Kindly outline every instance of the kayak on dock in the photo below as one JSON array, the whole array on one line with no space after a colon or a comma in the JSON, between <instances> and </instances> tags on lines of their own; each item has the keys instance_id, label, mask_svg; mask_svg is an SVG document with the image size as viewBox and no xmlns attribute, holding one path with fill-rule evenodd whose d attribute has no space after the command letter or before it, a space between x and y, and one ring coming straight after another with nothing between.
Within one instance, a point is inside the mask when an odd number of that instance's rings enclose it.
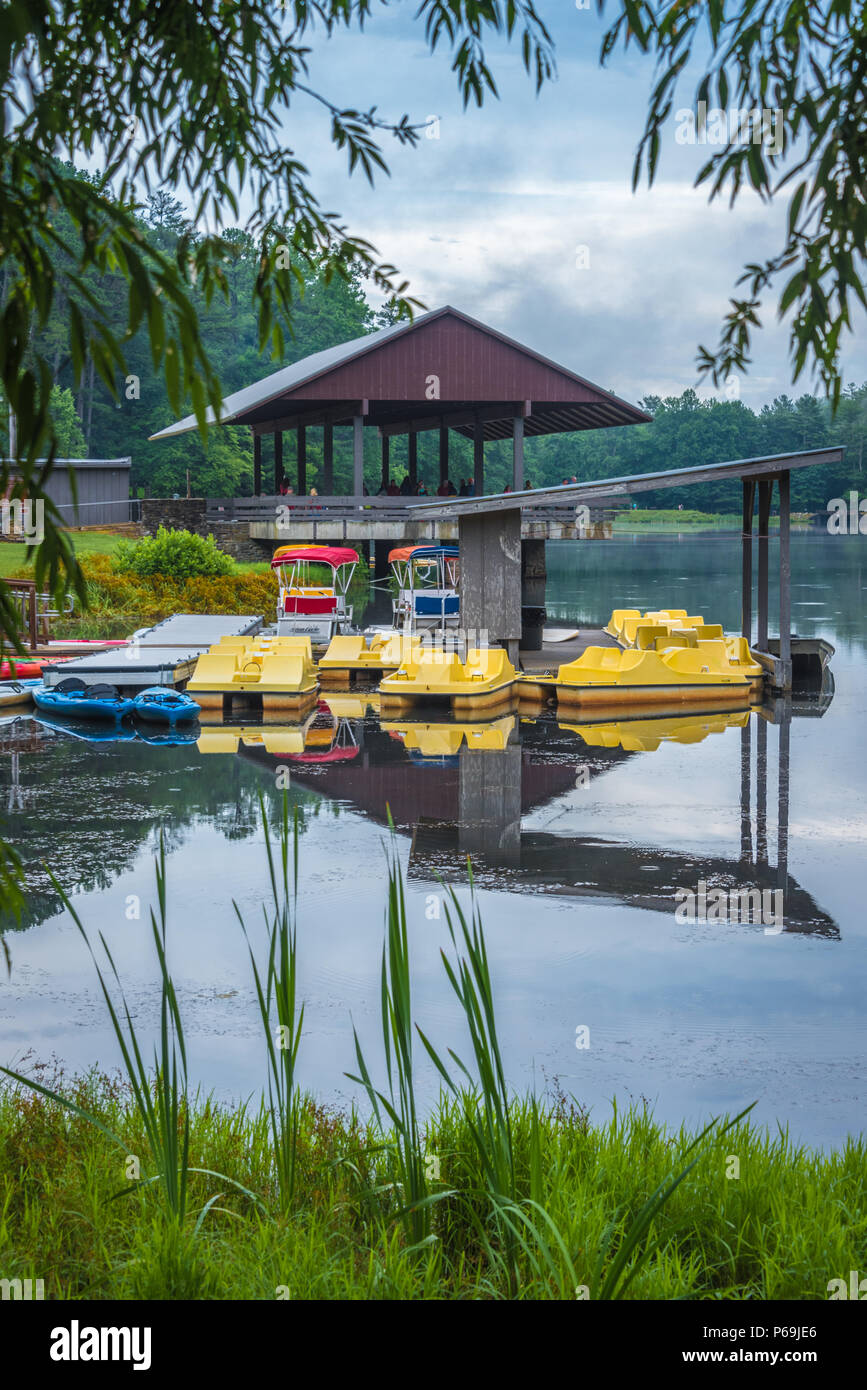
<instances>
[{"instance_id":1,"label":"kayak on dock","mask_svg":"<svg viewBox=\"0 0 867 1390\"><path fill-rule=\"evenodd\" d=\"M0 680L21 680L27 678L40 678L44 667L51 666L72 659L67 656L49 657L23 659L14 658L0 662Z\"/></svg>"},{"instance_id":2,"label":"kayak on dock","mask_svg":"<svg viewBox=\"0 0 867 1390\"><path fill-rule=\"evenodd\" d=\"M80 678L68 678L49 689L43 686L34 689L33 698L38 708L49 713L70 718L91 719L119 719L133 710L134 704L132 699L120 696L116 686L105 684L86 685Z\"/></svg>"},{"instance_id":3,"label":"kayak on dock","mask_svg":"<svg viewBox=\"0 0 867 1390\"><path fill-rule=\"evenodd\" d=\"M35 677L30 679L18 680L11 680L0 682L0 708L12 706L28 704L32 702L34 689L42 685L41 677Z\"/></svg>"},{"instance_id":4,"label":"kayak on dock","mask_svg":"<svg viewBox=\"0 0 867 1390\"><path fill-rule=\"evenodd\" d=\"M200 707L194 699L185 693L164 686L151 686L142 691L133 699L134 713L144 720L167 724L173 727L180 722L192 721L197 718L200 712Z\"/></svg>"}]
</instances>

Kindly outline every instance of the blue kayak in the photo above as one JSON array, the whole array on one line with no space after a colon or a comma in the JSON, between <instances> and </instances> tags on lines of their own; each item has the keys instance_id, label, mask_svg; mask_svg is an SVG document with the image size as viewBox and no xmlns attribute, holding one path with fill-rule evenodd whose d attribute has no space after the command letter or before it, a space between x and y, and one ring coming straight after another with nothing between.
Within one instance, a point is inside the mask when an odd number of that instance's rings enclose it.
<instances>
[{"instance_id":1,"label":"blue kayak","mask_svg":"<svg viewBox=\"0 0 867 1390\"><path fill-rule=\"evenodd\" d=\"M177 691L169 687L153 686L145 689L134 698L134 712L143 719L168 724L173 727L180 722L190 721L198 717L200 710L198 703L186 693Z\"/></svg>"},{"instance_id":2,"label":"blue kayak","mask_svg":"<svg viewBox=\"0 0 867 1390\"><path fill-rule=\"evenodd\" d=\"M39 686L33 689L33 699L40 710L67 718L107 720L118 720L133 710L133 700L120 696L116 687L108 684L97 684L88 686L78 678L67 678L54 687Z\"/></svg>"}]
</instances>

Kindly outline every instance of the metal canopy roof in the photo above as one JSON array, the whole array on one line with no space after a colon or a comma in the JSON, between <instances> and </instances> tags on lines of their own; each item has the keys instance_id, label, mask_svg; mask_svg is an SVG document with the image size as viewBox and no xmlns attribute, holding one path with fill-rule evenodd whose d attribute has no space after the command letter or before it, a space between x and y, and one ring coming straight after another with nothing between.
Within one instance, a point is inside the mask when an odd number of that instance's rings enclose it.
<instances>
[{"instance_id":1,"label":"metal canopy roof","mask_svg":"<svg viewBox=\"0 0 867 1390\"><path fill-rule=\"evenodd\" d=\"M514 492L494 494L480 498L443 498L408 508L409 514L418 519L439 519L445 514L469 515L533 506L592 503L604 498L728 479L774 477L785 471L840 462L845 452L844 445L693 467Z\"/></svg>"},{"instance_id":2,"label":"metal canopy roof","mask_svg":"<svg viewBox=\"0 0 867 1390\"><path fill-rule=\"evenodd\" d=\"M304 425L349 423L357 413L387 434L435 428L444 424L471 438L476 422L482 424L486 440L511 436L514 415L523 415L525 435L532 435L649 422L648 414L511 338L448 305L304 358L225 398L219 423L247 424L258 434ZM154 439L169 438L196 429L195 415L190 415L150 437ZM207 410L208 422L217 421L212 409ZM430 396L433 380L438 394Z\"/></svg>"}]
</instances>

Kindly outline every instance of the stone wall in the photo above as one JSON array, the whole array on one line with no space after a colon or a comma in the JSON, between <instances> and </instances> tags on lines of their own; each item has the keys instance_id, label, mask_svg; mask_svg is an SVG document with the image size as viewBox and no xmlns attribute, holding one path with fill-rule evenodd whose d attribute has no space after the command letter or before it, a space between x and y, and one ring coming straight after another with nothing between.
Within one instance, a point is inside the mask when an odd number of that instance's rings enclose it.
<instances>
[{"instance_id":1,"label":"stone wall","mask_svg":"<svg viewBox=\"0 0 867 1390\"><path fill-rule=\"evenodd\" d=\"M160 525L170 529L184 529L202 536L213 535L219 548L240 562L254 562L270 559L275 545L271 542L251 539L249 534L250 526L248 521L206 521L206 500L202 498L188 498L168 499L155 498L141 500L141 522L143 535L155 535Z\"/></svg>"}]
</instances>

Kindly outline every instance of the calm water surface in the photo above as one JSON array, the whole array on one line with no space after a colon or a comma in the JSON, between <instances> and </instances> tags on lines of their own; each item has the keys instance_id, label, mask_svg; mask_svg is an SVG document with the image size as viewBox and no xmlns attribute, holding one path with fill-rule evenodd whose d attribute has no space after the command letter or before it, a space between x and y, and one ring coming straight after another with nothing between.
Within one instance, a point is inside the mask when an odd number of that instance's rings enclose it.
<instances>
[{"instance_id":1,"label":"calm water surface","mask_svg":"<svg viewBox=\"0 0 867 1390\"><path fill-rule=\"evenodd\" d=\"M647 1097L661 1119L692 1122L757 1101L757 1117L813 1144L831 1144L864 1127L867 967L865 913L867 641L863 539L802 534L793 539L793 624L802 636L824 636L835 645L833 699L795 706L791 723L717 716L601 730L580 721L508 720L485 733L384 724L361 703L334 701L293 744L252 742L227 752L213 736L178 747L127 741L88 742L29 718L0 726L3 826L29 868L29 914L22 928L7 931L14 966L0 984L0 1061L56 1055L71 1069L119 1062L84 944L39 864L45 860L70 892L87 927L106 936L141 1027L153 1027L158 997L148 907L154 897L154 847L163 826L168 848L171 960L186 1024L192 1078L225 1099L257 1093L264 1075L262 1045L247 955L231 900L257 925L267 893L258 793L276 808L275 769L291 768L290 799L301 815L300 971L306 1018L300 1059L303 1081L321 1097L344 1103L359 1096L343 1072L354 1069L353 1024L370 1056L378 1057L378 984L383 929L385 806L391 806L408 883L416 1019L434 1042L467 1053L466 1035L438 959L447 926L437 915L438 876L460 885L467 852L475 859L509 1079L517 1089L559 1083L604 1120L612 1102ZM736 537L715 535L627 539L548 546L550 621L600 623L614 606L678 606L739 629L740 571ZM703 880L727 887L783 887L787 917L783 931L766 933L761 925L676 921L674 892ZM589 1029L589 1048L575 1048L577 1028ZM432 1097L435 1078L422 1067L422 1086Z\"/></svg>"}]
</instances>

